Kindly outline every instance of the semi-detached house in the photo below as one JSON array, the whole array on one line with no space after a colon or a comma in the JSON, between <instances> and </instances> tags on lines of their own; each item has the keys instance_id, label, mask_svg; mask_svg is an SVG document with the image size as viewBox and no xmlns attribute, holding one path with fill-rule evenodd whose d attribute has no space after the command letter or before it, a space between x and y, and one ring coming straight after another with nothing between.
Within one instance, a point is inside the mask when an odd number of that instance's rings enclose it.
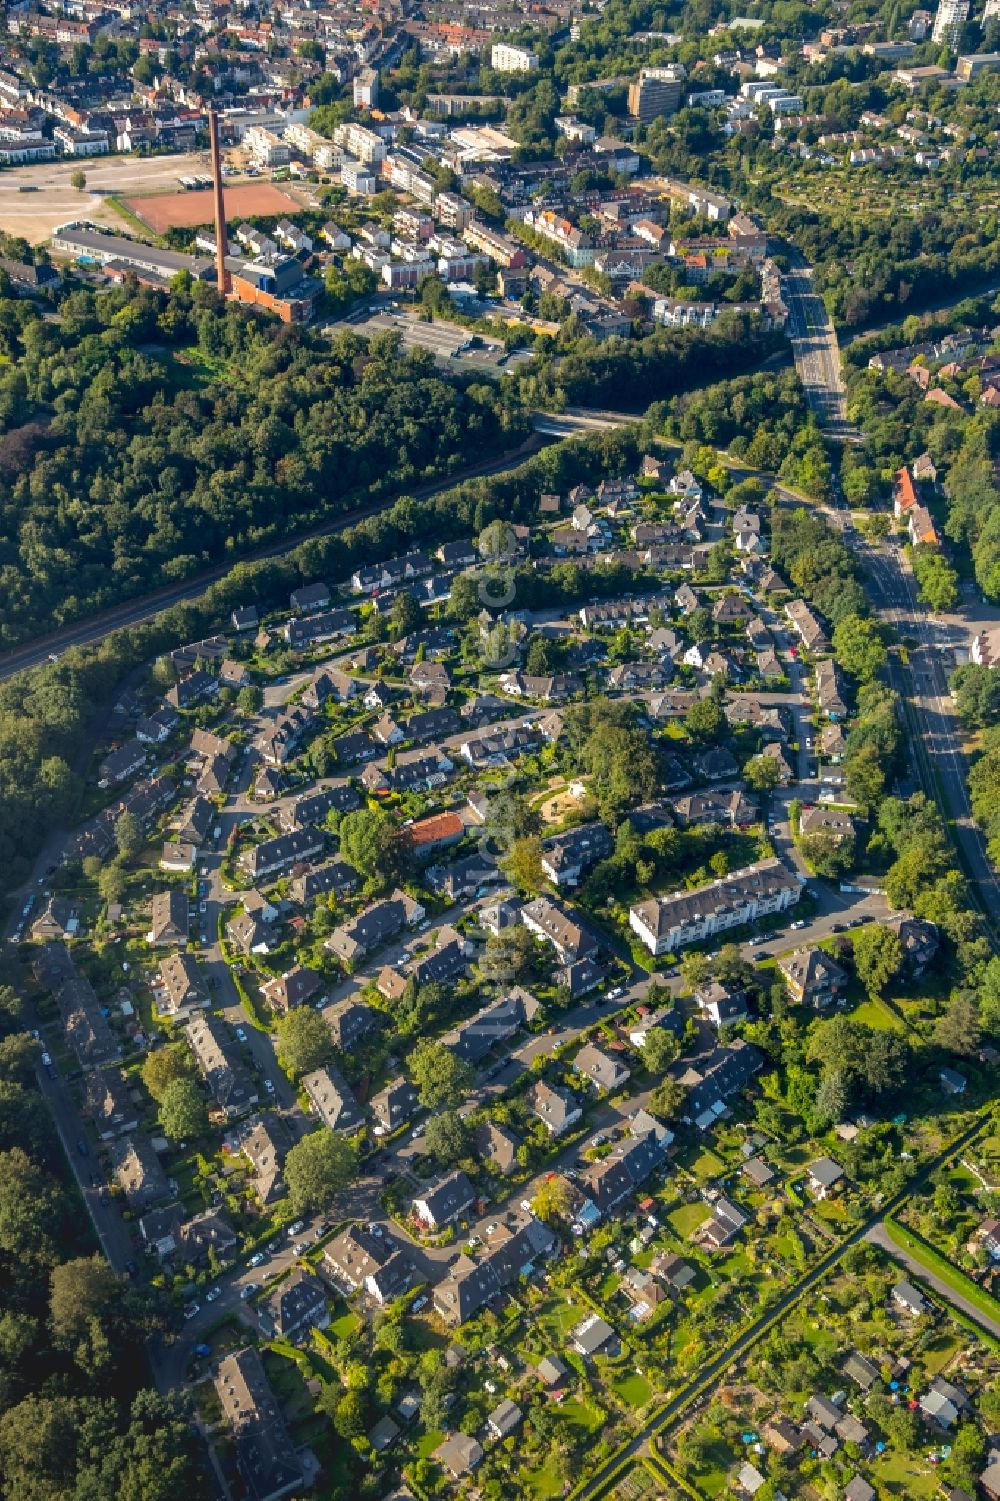
<instances>
[{"instance_id":1,"label":"semi-detached house","mask_svg":"<svg viewBox=\"0 0 1000 1501\"><path fill-rule=\"evenodd\" d=\"M656 956L711 937L717 933L751 922L762 916L782 911L799 902L803 883L776 858L761 861L694 891L686 891L638 903L630 909L630 926L645 946Z\"/></svg>"}]
</instances>

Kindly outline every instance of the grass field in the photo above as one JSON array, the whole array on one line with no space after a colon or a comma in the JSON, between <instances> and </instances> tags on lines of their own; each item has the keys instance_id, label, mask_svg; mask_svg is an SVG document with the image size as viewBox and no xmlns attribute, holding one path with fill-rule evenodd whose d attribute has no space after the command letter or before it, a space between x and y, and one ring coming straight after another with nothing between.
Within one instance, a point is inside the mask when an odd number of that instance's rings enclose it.
<instances>
[{"instance_id":1,"label":"grass field","mask_svg":"<svg viewBox=\"0 0 1000 1501\"><path fill-rule=\"evenodd\" d=\"M668 1221L679 1238L684 1241L688 1240L693 1232L710 1217L711 1211L707 1203L699 1202L681 1205L667 1216Z\"/></svg>"}]
</instances>

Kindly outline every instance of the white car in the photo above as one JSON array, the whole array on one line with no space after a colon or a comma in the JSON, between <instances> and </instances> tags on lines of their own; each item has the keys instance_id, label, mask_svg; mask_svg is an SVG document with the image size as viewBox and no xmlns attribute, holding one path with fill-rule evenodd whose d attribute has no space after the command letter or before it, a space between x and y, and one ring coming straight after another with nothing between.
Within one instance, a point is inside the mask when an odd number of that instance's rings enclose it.
<instances>
[{"instance_id":1,"label":"white car","mask_svg":"<svg viewBox=\"0 0 1000 1501\"><path fill-rule=\"evenodd\" d=\"M275 1086L272 1080L268 1078L264 1080L265 1091L269 1094L274 1094L275 1090Z\"/></svg>"},{"instance_id":2,"label":"white car","mask_svg":"<svg viewBox=\"0 0 1000 1501\"><path fill-rule=\"evenodd\" d=\"M235 1035L239 1041L245 1043L247 1040L247 1035L245 1029L238 1025L235 1030Z\"/></svg>"}]
</instances>

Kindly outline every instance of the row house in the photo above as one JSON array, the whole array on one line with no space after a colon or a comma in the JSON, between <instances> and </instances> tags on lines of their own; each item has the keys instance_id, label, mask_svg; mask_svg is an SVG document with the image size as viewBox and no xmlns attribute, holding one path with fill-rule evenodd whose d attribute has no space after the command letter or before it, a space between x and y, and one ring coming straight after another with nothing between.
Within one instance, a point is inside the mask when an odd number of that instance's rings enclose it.
<instances>
[{"instance_id":1,"label":"row house","mask_svg":"<svg viewBox=\"0 0 1000 1501\"><path fill-rule=\"evenodd\" d=\"M323 851L325 844L324 834L316 828L306 827L264 841L241 852L239 862L241 869L255 881L265 876L273 875L301 862L312 860Z\"/></svg>"},{"instance_id":2,"label":"row house","mask_svg":"<svg viewBox=\"0 0 1000 1501\"><path fill-rule=\"evenodd\" d=\"M776 857L757 863L696 890L652 899L633 905L630 910L630 927L653 955L666 954L734 927L753 922L761 916L783 911L800 900L803 884Z\"/></svg>"}]
</instances>

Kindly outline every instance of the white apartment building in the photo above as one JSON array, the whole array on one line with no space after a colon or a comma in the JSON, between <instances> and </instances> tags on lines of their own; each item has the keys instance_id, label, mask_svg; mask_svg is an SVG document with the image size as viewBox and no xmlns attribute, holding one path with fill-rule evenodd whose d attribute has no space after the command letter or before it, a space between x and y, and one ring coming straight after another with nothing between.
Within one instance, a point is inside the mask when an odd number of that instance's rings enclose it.
<instances>
[{"instance_id":1,"label":"white apartment building","mask_svg":"<svg viewBox=\"0 0 1000 1501\"><path fill-rule=\"evenodd\" d=\"M685 891L639 903L630 908L630 926L645 946L655 955L666 954L755 920L761 916L783 911L800 901L802 882L775 857L757 863L694 891Z\"/></svg>"},{"instance_id":2,"label":"white apartment building","mask_svg":"<svg viewBox=\"0 0 1000 1501\"><path fill-rule=\"evenodd\" d=\"M932 41L937 44L946 46L952 50L957 50L960 42L961 33L969 14L969 0L939 0L932 31Z\"/></svg>"},{"instance_id":3,"label":"white apartment building","mask_svg":"<svg viewBox=\"0 0 1000 1501\"><path fill-rule=\"evenodd\" d=\"M298 120L285 131L284 137L290 147L308 162L315 161L315 154L321 146L329 146L329 142L326 137Z\"/></svg>"},{"instance_id":4,"label":"white apartment building","mask_svg":"<svg viewBox=\"0 0 1000 1501\"><path fill-rule=\"evenodd\" d=\"M354 158L369 165L383 160L386 155L386 144L382 137L375 132L355 122L349 122L335 128L334 141Z\"/></svg>"},{"instance_id":5,"label":"white apartment building","mask_svg":"<svg viewBox=\"0 0 1000 1501\"><path fill-rule=\"evenodd\" d=\"M342 183L354 194L360 196L370 196L375 193L377 184L376 179L368 164L350 159L342 164L340 171Z\"/></svg>"},{"instance_id":6,"label":"white apartment building","mask_svg":"<svg viewBox=\"0 0 1000 1501\"><path fill-rule=\"evenodd\" d=\"M536 70L539 65L538 55L528 49L507 43L498 43L493 45L491 53L491 66L495 71L508 72L528 72Z\"/></svg>"},{"instance_id":7,"label":"white apartment building","mask_svg":"<svg viewBox=\"0 0 1000 1501\"><path fill-rule=\"evenodd\" d=\"M271 168L288 165L291 159L290 147L283 139L264 126L253 126L245 132L243 143L257 165Z\"/></svg>"}]
</instances>

